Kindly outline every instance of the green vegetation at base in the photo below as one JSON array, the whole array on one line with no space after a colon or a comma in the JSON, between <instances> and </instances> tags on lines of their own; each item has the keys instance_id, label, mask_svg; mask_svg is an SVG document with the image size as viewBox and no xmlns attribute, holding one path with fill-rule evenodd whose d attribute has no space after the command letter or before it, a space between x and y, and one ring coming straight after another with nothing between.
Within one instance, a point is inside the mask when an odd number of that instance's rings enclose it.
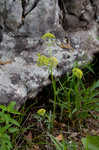
<instances>
[{"instance_id":1,"label":"green vegetation at base","mask_svg":"<svg viewBox=\"0 0 99 150\"><path fill-rule=\"evenodd\" d=\"M70 132L71 125L73 129L77 129L78 133L83 133L84 124L88 118L94 118L96 122L98 118L97 114L99 111L99 80L93 82L87 86L85 75L87 73L83 71L76 62L71 72L66 74L63 79L57 79L57 81L53 75L53 72L58 63L58 59L52 56L51 44L53 43L53 37L55 41L55 35L48 33L41 38L47 40L49 49L49 57L39 54L38 55L37 65L40 67L44 66L48 68L49 75L51 75L52 86L53 92L52 97L47 100L47 104L42 105L38 98L36 103L32 99L32 104L27 107L23 106L19 112L14 108L16 103L12 101L8 106L0 105L0 150L43 150L47 149L56 150L94 150L98 150L99 144L98 146L99 136L92 136L86 133L86 135L80 137L80 139L78 143L70 137L66 138L62 133L72 134L71 130ZM86 65L87 70L94 73L90 65Z\"/></svg>"},{"instance_id":2,"label":"green vegetation at base","mask_svg":"<svg viewBox=\"0 0 99 150\"><path fill-rule=\"evenodd\" d=\"M12 134L14 134L18 132L19 130L20 124L16 121L12 115L12 114L16 115L20 115L20 113L14 109L16 103L14 102L15 101L11 102L8 106L0 105L0 111L1 109L0 114L0 150L9 150L13 149L13 144L12 146L11 138Z\"/></svg>"}]
</instances>

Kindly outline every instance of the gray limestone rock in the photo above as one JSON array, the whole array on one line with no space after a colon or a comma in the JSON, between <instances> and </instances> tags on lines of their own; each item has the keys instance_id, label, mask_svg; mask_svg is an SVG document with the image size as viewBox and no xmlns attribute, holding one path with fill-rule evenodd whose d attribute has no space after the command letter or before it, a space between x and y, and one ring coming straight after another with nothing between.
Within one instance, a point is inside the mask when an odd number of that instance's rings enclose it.
<instances>
[{"instance_id":1,"label":"gray limestone rock","mask_svg":"<svg viewBox=\"0 0 99 150\"><path fill-rule=\"evenodd\" d=\"M45 31L51 31L54 27L55 29L55 13L56 9L55 8L56 4L55 1L49 0L38 0L36 4L34 0L32 1L33 0L29 1L30 5L29 3L28 8L26 7L24 14L25 14L24 23L24 24L19 30L19 31L24 33L24 32L29 34L30 35L32 34L34 36L39 36L45 33ZM30 8L30 12L29 10Z\"/></svg>"},{"instance_id":2,"label":"gray limestone rock","mask_svg":"<svg viewBox=\"0 0 99 150\"><path fill-rule=\"evenodd\" d=\"M21 0L4 0L0 1L0 24L2 19L2 21L3 25L11 30L12 30L16 31L19 25L21 24L22 20L22 7Z\"/></svg>"},{"instance_id":3,"label":"gray limestone rock","mask_svg":"<svg viewBox=\"0 0 99 150\"><path fill-rule=\"evenodd\" d=\"M18 27L22 22L22 10L23 12L22 7L21 0L7 0L6 3L6 26L10 29L16 31Z\"/></svg>"},{"instance_id":4,"label":"gray limestone rock","mask_svg":"<svg viewBox=\"0 0 99 150\"><path fill-rule=\"evenodd\" d=\"M85 2L84 0L80 0L75 2L75 4L73 0L69 1L64 1L65 7L64 9L62 4L63 0L18 0L2 0L0 3L0 64L0 104L6 104L13 100L17 102L17 107L19 107L27 100L36 96L38 92L42 90L43 87L51 83L49 76L48 68L46 66L38 67L37 64L38 53L50 57L49 52L48 41L44 41L40 38L45 32L50 32L56 35L56 39L52 45L51 44L52 55L58 59L58 67L54 68L53 73L55 77L59 77L72 69L74 62L77 61L81 65L88 62L92 60L92 54L97 51L98 51L99 47L99 42L97 39L97 32L98 24L94 18L94 14L98 14L97 13L94 8L94 4L90 1L86 1L89 3L84 3L85 7L81 7L84 5L80 2ZM68 38L70 42L71 48L62 48L61 44L67 45L66 38ZM91 26L88 30L84 31L82 29L83 26L86 26L92 22ZM71 33L68 33L69 29L73 29ZM64 26L66 26L66 33L63 29ZM59 20L60 15L62 20ZM80 30L77 31L75 30L76 28Z\"/></svg>"},{"instance_id":5,"label":"gray limestone rock","mask_svg":"<svg viewBox=\"0 0 99 150\"><path fill-rule=\"evenodd\" d=\"M69 30L69 28L72 32L74 29L74 31L79 28L81 30L83 28L87 29L92 28L93 25L95 20L97 20L98 23L98 14L99 8L98 10L99 2L98 0L95 1L91 0L81 0L77 1L71 0L58 0L60 5L60 7L62 14L62 19L60 16L60 19L62 23L65 30Z\"/></svg>"}]
</instances>

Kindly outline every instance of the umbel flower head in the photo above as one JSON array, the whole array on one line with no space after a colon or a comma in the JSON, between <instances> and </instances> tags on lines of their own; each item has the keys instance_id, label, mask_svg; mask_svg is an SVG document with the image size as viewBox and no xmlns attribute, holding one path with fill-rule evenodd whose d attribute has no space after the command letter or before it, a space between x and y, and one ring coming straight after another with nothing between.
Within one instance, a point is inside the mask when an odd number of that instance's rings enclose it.
<instances>
[{"instance_id":1,"label":"umbel flower head","mask_svg":"<svg viewBox=\"0 0 99 150\"><path fill-rule=\"evenodd\" d=\"M55 67L57 66L58 62L57 58L52 56L52 57L49 58L49 62L50 66Z\"/></svg>"},{"instance_id":2,"label":"umbel flower head","mask_svg":"<svg viewBox=\"0 0 99 150\"><path fill-rule=\"evenodd\" d=\"M53 34L48 32L49 33L45 33L41 38L44 40L49 39L55 39L56 38Z\"/></svg>"},{"instance_id":3,"label":"umbel flower head","mask_svg":"<svg viewBox=\"0 0 99 150\"><path fill-rule=\"evenodd\" d=\"M57 66L58 62L58 59L57 61L56 57L51 56L53 57L47 57L43 55L38 54L38 58L37 63L38 66L48 66L52 67L52 68Z\"/></svg>"},{"instance_id":4,"label":"umbel flower head","mask_svg":"<svg viewBox=\"0 0 99 150\"><path fill-rule=\"evenodd\" d=\"M37 113L38 115L43 116L45 115L46 111L46 110L42 108L38 110Z\"/></svg>"},{"instance_id":5,"label":"umbel flower head","mask_svg":"<svg viewBox=\"0 0 99 150\"><path fill-rule=\"evenodd\" d=\"M72 72L74 76L75 76L80 79L82 78L83 74L82 70L81 70L78 68L73 68Z\"/></svg>"},{"instance_id":6,"label":"umbel flower head","mask_svg":"<svg viewBox=\"0 0 99 150\"><path fill-rule=\"evenodd\" d=\"M37 65L40 66L48 66L49 62L49 58L45 56L40 54L39 52L38 54Z\"/></svg>"}]
</instances>

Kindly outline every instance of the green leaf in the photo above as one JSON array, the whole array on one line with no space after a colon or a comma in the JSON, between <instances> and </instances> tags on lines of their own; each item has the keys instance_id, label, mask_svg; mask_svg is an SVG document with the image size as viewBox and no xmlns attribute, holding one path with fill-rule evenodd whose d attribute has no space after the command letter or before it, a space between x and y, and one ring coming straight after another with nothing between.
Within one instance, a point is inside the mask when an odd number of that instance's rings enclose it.
<instances>
[{"instance_id":1,"label":"green leaf","mask_svg":"<svg viewBox=\"0 0 99 150\"><path fill-rule=\"evenodd\" d=\"M7 131L10 127L11 125L10 124L3 127L0 127L0 134L2 134Z\"/></svg>"},{"instance_id":2,"label":"green leaf","mask_svg":"<svg viewBox=\"0 0 99 150\"><path fill-rule=\"evenodd\" d=\"M0 123L6 122L5 121L5 113L4 112L0 112Z\"/></svg>"},{"instance_id":3,"label":"green leaf","mask_svg":"<svg viewBox=\"0 0 99 150\"><path fill-rule=\"evenodd\" d=\"M99 96L99 91L96 91L90 95L89 99L91 99L97 96Z\"/></svg>"},{"instance_id":4,"label":"green leaf","mask_svg":"<svg viewBox=\"0 0 99 150\"><path fill-rule=\"evenodd\" d=\"M99 87L99 80L95 82L91 88L91 92L92 91Z\"/></svg>"},{"instance_id":5,"label":"green leaf","mask_svg":"<svg viewBox=\"0 0 99 150\"><path fill-rule=\"evenodd\" d=\"M16 120L12 119L10 119L10 123L11 123L19 127L20 125Z\"/></svg>"},{"instance_id":6,"label":"green leaf","mask_svg":"<svg viewBox=\"0 0 99 150\"><path fill-rule=\"evenodd\" d=\"M99 136L87 136L86 138L82 138L82 140L81 140L85 148L85 150L99 150Z\"/></svg>"},{"instance_id":7,"label":"green leaf","mask_svg":"<svg viewBox=\"0 0 99 150\"><path fill-rule=\"evenodd\" d=\"M21 113L16 110L14 110L12 111L9 112L15 115L21 115Z\"/></svg>"},{"instance_id":8,"label":"green leaf","mask_svg":"<svg viewBox=\"0 0 99 150\"><path fill-rule=\"evenodd\" d=\"M77 117L80 119L86 119L88 116L89 115L87 111L83 111L79 113Z\"/></svg>"},{"instance_id":9,"label":"green leaf","mask_svg":"<svg viewBox=\"0 0 99 150\"><path fill-rule=\"evenodd\" d=\"M9 131L8 129L9 133L14 133L20 130L17 128L9 128Z\"/></svg>"},{"instance_id":10,"label":"green leaf","mask_svg":"<svg viewBox=\"0 0 99 150\"><path fill-rule=\"evenodd\" d=\"M7 107L3 105L0 105L0 109L2 109L2 111L7 111Z\"/></svg>"},{"instance_id":11,"label":"green leaf","mask_svg":"<svg viewBox=\"0 0 99 150\"><path fill-rule=\"evenodd\" d=\"M0 144L0 150L12 150L13 146L12 148L12 145L10 141L10 137L7 135L5 135L5 138L3 138Z\"/></svg>"},{"instance_id":12,"label":"green leaf","mask_svg":"<svg viewBox=\"0 0 99 150\"><path fill-rule=\"evenodd\" d=\"M4 122L5 120L6 124L10 124L9 123L11 119L10 115L9 114L5 114L4 117Z\"/></svg>"},{"instance_id":13,"label":"green leaf","mask_svg":"<svg viewBox=\"0 0 99 150\"><path fill-rule=\"evenodd\" d=\"M14 108L16 104L16 102L15 101L11 101L7 108L9 112L14 110Z\"/></svg>"},{"instance_id":14,"label":"green leaf","mask_svg":"<svg viewBox=\"0 0 99 150\"><path fill-rule=\"evenodd\" d=\"M7 111L10 113L16 114L20 115L22 113L20 113L16 110L15 109L16 102L15 101L11 101L7 108Z\"/></svg>"}]
</instances>

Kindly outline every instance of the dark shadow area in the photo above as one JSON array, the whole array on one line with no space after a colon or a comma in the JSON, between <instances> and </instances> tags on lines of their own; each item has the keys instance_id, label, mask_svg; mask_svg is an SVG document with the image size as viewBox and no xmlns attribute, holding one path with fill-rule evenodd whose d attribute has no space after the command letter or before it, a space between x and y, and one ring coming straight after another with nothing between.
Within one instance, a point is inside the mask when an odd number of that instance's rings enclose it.
<instances>
[{"instance_id":1,"label":"dark shadow area","mask_svg":"<svg viewBox=\"0 0 99 150\"><path fill-rule=\"evenodd\" d=\"M96 79L99 79L99 52L98 52L94 54L94 58L92 64L94 64L93 69L95 73Z\"/></svg>"}]
</instances>

